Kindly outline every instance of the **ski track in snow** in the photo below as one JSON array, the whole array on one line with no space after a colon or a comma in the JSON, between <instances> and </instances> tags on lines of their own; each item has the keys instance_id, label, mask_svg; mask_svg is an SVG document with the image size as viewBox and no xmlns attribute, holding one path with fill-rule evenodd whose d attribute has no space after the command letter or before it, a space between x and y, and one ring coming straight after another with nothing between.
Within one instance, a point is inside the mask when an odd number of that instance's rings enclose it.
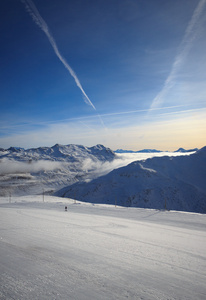
<instances>
[{"instance_id":1,"label":"ski track in snow","mask_svg":"<svg viewBox=\"0 0 206 300\"><path fill-rule=\"evenodd\" d=\"M0 198L0 299L4 300L13 299L73 299L77 300L106 299L139 299L143 300L158 299L183 300L206 299L206 215L171 211L118 207L106 205L94 205L68 199L46 196L43 203L41 196L25 196L27 197ZM63 211L66 204L69 211Z\"/></svg>"}]
</instances>

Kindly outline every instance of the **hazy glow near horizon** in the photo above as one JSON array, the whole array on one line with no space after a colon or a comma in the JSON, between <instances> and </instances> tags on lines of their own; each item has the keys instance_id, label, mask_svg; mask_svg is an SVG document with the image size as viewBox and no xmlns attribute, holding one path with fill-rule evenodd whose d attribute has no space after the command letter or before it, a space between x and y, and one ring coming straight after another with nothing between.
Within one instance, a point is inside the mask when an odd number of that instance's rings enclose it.
<instances>
[{"instance_id":1,"label":"hazy glow near horizon","mask_svg":"<svg viewBox=\"0 0 206 300\"><path fill-rule=\"evenodd\" d=\"M146 148L173 151L180 147L187 149L205 147L206 127L206 41L205 37L206 23L206 0L179 1L165 2L163 6L161 1L118 0L112 2L84 0L77 1L73 0L48 1L26 0L19 1L11 0L0 4L1 10L2 46L0 52L1 65L0 116L0 147L20 146L26 148L42 146L51 146L57 143L64 144L81 144L88 146L103 144L114 150L119 148L137 150ZM82 93L86 104L82 99Z\"/></svg>"}]
</instances>

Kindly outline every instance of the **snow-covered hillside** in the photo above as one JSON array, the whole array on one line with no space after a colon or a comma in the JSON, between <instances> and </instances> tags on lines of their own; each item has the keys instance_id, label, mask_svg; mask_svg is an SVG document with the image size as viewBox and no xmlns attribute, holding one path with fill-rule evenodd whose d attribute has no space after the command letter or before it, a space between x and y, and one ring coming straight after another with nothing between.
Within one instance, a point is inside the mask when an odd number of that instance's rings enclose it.
<instances>
[{"instance_id":1,"label":"snow-covered hillside","mask_svg":"<svg viewBox=\"0 0 206 300\"><path fill-rule=\"evenodd\" d=\"M4 149L0 149L0 196L11 194L13 195L36 194L44 192L52 192L57 189L62 187L88 178L97 176L96 169L96 165L111 161L116 157L113 151L101 145L97 145L93 147L86 147L79 145L61 145L57 144L52 147L43 147L25 150L21 148L12 147L6 150Z\"/></svg>"},{"instance_id":2,"label":"snow-covered hillside","mask_svg":"<svg viewBox=\"0 0 206 300\"><path fill-rule=\"evenodd\" d=\"M179 300L204 300L206 293L206 215L132 208L118 207L103 205L93 205L55 197L45 196L44 203L41 196L28 196L26 197L13 197L10 204L7 198L0 197L0 300L7 300L17 299L26 300L30 299L87 300L116 300L133 299L158 300L162 299ZM69 211L63 210L66 204Z\"/></svg>"},{"instance_id":3,"label":"snow-covered hillside","mask_svg":"<svg viewBox=\"0 0 206 300\"><path fill-rule=\"evenodd\" d=\"M20 195L51 194L55 192L58 196L71 197L85 201L97 203L110 203L126 206L131 206L155 208L164 208L200 212L205 212L205 180L206 176L205 171L205 147L194 154L177 152L179 153L160 152L154 153L131 153L115 154L112 150L101 145L94 146L89 148L81 145L69 145L65 146L56 144L54 147L43 147L25 150L25 149L12 147L6 150L0 148L0 196L12 197L16 195ZM135 160L136 162L122 169L120 167L127 165ZM105 177L97 178L103 175L107 174L113 170L115 171Z\"/></svg>"},{"instance_id":4,"label":"snow-covered hillside","mask_svg":"<svg viewBox=\"0 0 206 300\"><path fill-rule=\"evenodd\" d=\"M206 146L193 154L187 156L171 157L156 157L141 161L134 162L125 167L119 168L104 176L96 179L88 183L78 183L63 189L57 192L57 196L68 197L75 197L79 200L88 202L114 204L126 206L163 209L163 208L186 211L206 213Z\"/></svg>"}]
</instances>

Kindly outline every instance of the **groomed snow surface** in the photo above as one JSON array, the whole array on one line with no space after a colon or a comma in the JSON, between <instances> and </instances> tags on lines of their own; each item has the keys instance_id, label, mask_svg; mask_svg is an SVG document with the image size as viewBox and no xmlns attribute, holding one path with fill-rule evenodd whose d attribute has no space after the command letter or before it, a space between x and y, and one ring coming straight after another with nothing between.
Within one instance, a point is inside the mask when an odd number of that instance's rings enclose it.
<instances>
[{"instance_id":1,"label":"groomed snow surface","mask_svg":"<svg viewBox=\"0 0 206 300\"><path fill-rule=\"evenodd\" d=\"M117 207L110 205L94 205L73 200L47 196L26 196L12 199L0 197L0 299L28 299L73 299L77 300L88 299L146 299L182 299L189 300L206 299L206 215L201 214L133 208Z\"/></svg>"}]
</instances>

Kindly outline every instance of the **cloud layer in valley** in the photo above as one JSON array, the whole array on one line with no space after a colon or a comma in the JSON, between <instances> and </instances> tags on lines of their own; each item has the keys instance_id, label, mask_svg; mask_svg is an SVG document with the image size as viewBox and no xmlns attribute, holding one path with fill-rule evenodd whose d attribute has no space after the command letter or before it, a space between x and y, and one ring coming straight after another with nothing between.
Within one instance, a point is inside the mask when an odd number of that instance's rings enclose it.
<instances>
[{"instance_id":1,"label":"cloud layer in valley","mask_svg":"<svg viewBox=\"0 0 206 300\"><path fill-rule=\"evenodd\" d=\"M53 171L58 169L62 169L64 166L62 162L50 161L44 160L34 161L22 162L9 160L5 158L0 160L0 175L8 174L25 173L35 173L43 171Z\"/></svg>"}]
</instances>

